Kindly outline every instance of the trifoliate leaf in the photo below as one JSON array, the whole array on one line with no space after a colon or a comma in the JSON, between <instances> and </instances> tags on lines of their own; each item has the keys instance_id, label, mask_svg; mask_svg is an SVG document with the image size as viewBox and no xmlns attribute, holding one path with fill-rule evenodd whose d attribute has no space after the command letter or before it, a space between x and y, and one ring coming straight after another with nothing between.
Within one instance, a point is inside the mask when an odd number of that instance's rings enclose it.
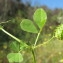
<instances>
[{"instance_id":1,"label":"trifoliate leaf","mask_svg":"<svg viewBox=\"0 0 63 63\"><path fill-rule=\"evenodd\" d=\"M33 33L38 33L38 32L32 21L28 19L23 19L21 23L20 24L22 30Z\"/></svg>"},{"instance_id":2,"label":"trifoliate leaf","mask_svg":"<svg viewBox=\"0 0 63 63\"><path fill-rule=\"evenodd\" d=\"M45 11L41 8L39 9L37 9L34 14L33 17L34 20L40 29L44 27L42 26L44 26L47 19L47 15Z\"/></svg>"},{"instance_id":3,"label":"trifoliate leaf","mask_svg":"<svg viewBox=\"0 0 63 63\"><path fill-rule=\"evenodd\" d=\"M23 61L23 57L22 57L21 53L9 53L7 56L8 60L10 63L14 62L18 62L18 63Z\"/></svg>"}]
</instances>

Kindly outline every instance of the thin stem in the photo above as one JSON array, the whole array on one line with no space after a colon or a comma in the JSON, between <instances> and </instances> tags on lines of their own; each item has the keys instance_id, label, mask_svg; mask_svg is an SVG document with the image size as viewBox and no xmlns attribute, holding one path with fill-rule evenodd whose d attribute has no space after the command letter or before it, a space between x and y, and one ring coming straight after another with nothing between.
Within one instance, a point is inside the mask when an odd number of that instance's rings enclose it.
<instances>
[{"instance_id":1,"label":"thin stem","mask_svg":"<svg viewBox=\"0 0 63 63\"><path fill-rule=\"evenodd\" d=\"M31 50L33 57L33 62L36 63L35 54L34 53L34 49L32 47Z\"/></svg>"},{"instance_id":2,"label":"thin stem","mask_svg":"<svg viewBox=\"0 0 63 63\"><path fill-rule=\"evenodd\" d=\"M8 35L20 43L21 41L21 40L17 38L8 32L2 28L1 30Z\"/></svg>"},{"instance_id":3,"label":"thin stem","mask_svg":"<svg viewBox=\"0 0 63 63\"><path fill-rule=\"evenodd\" d=\"M11 20L9 20L5 22L1 22L0 24L3 24L11 22Z\"/></svg>"},{"instance_id":4,"label":"thin stem","mask_svg":"<svg viewBox=\"0 0 63 63\"><path fill-rule=\"evenodd\" d=\"M36 45L41 32L41 30L40 30L35 41L34 48Z\"/></svg>"},{"instance_id":5,"label":"thin stem","mask_svg":"<svg viewBox=\"0 0 63 63\"><path fill-rule=\"evenodd\" d=\"M54 37L54 36L49 40L48 41L41 43L43 44L40 44L32 48L34 49L44 45L51 41Z\"/></svg>"}]
</instances>

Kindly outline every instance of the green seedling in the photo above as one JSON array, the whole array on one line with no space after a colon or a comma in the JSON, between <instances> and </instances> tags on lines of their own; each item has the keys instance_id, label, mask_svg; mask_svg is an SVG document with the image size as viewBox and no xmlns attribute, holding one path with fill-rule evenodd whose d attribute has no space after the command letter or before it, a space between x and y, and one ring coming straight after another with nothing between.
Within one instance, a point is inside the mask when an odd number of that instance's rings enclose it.
<instances>
[{"instance_id":1,"label":"green seedling","mask_svg":"<svg viewBox=\"0 0 63 63\"><path fill-rule=\"evenodd\" d=\"M34 53L34 49L40 47L40 46L44 46L44 45L49 44L50 41L55 37L60 39L62 39L62 37L63 35L62 35L63 34L63 25L61 25L56 30L55 33L54 33L55 35L49 40L47 42L44 42L42 44L37 45L37 43L41 32L45 24L47 19L47 15L46 12L42 8L40 8L35 11L34 15L33 15L33 21L28 19L23 19L22 22L20 23L20 26L22 30L28 32L29 33L37 34L37 36L34 43L32 46L26 44L26 42L24 42L21 39L19 39L8 32L2 26L0 26L0 30L1 30L8 35L13 38L15 41L12 42L9 46L10 46L11 50L13 50L13 53L11 52L7 56L9 63L13 63L13 62L22 62L24 59L21 53L21 51L22 51L28 48L32 52L32 55L33 55L33 63L36 63L36 59L35 59L35 53ZM34 21L38 27L38 28L35 25L33 22ZM47 49L47 46L46 47L44 47L44 49ZM51 44L51 45L53 45ZM39 28L39 29L38 29Z\"/></svg>"}]
</instances>

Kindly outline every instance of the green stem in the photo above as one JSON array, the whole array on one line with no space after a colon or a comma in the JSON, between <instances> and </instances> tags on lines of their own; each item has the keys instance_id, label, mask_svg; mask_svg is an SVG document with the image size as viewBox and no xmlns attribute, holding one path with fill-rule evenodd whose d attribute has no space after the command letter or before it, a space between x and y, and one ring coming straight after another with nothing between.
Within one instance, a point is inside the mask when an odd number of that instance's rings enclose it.
<instances>
[{"instance_id":1,"label":"green stem","mask_svg":"<svg viewBox=\"0 0 63 63\"><path fill-rule=\"evenodd\" d=\"M32 47L31 50L33 57L33 62L36 63L35 54L34 53L34 49Z\"/></svg>"},{"instance_id":2,"label":"green stem","mask_svg":"<svg viewBox=\"0 0 63 63\"><path fill-rule=\"evenodd\" d=\"M17 38L8 32L2 28L1 29L2 31L14 39L20 43L21 41L21 40Z\"/></svg>"},{"instance_id":3,"label":"green stem","mask_svg":"<svg viewBox=\"0 0 63 63\"><path fill-rule=\"evenodd\" d=\"M38 46L33 47L33 49L40 47L46 44L51 41L54 37L54 36L49 40L48 41L41 43L43 44L36 45Z\"/></svg>"},{"instance_id":4,"label":"green stem","mask_svg":"<svg viewBox=\"0 0 63 63\"><path fill-rule=\"evenodd\" d=\"M41 32L41 30L40 30L35 41L34 48L36 45Z\"/></svg>"}]
</instances>

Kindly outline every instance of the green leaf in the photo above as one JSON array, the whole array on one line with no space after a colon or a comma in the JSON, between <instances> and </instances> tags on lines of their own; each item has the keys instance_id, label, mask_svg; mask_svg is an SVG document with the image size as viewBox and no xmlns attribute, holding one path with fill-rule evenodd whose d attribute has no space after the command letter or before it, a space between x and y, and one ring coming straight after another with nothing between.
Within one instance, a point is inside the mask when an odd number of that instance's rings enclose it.
<instances>
[{"instance_id":1,"label":"green leaf","mask_svg":"<svg viewBox=\"0 0 63 63\"><path fill-rule=\"evenodd\" d=\"M13 40L10 44L10 46L9 46L11 50L15 51L13 52L18 52L20 48L20 44L18 42L14 41Z\"/></svg>"},{"instance_id":2,"label":"green leaf","mask_svg":"<svg viewBox=\"0 0 63 63\"><path fill-rule=\"evenodd\" d=\"M37 9L34 14L33 17L34 20L40 29L44 27L42 26L44 26L47 19L47 15L45 11L41 8L39 9Z\"/></svg>"},{"instance_id":3,"label":"green leaf","mask_svg":"<svg viewBox=\"0 0 63 63\"><path fill-rule=\"evenodd\" d=\"M7 56L8 60L10 63L15 62L22 62L23 61L23 57L22 57L21 53L9 53Z\"/></svg>"},{"instance_id":4,"label":"green leaf","mask_svg":"<svg viewBox=\"0 0 63 63\"><path fill-rule=\"evenodd\" d=\"M20 24L22 30L33 33L38 33L38 32L32 21L28 19L23 19L21 23Z\"/></svg>"}]
</instances>

